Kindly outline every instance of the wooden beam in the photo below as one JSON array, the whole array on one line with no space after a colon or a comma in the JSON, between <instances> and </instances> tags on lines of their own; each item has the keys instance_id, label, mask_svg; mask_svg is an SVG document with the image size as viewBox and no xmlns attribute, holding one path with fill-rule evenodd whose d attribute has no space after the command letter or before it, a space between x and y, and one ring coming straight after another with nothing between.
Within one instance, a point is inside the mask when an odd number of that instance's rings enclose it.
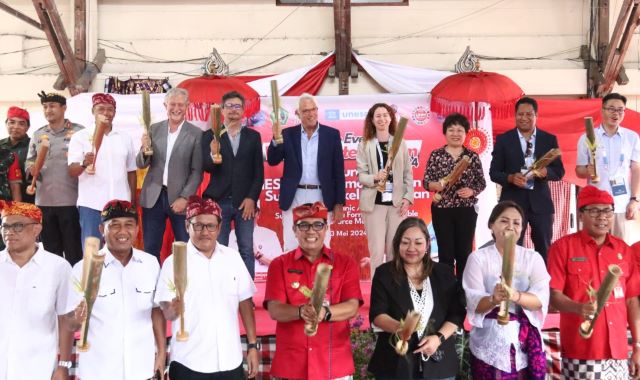
<instances>
[{"instance_id":1,"label":"wooden beam","mask_svg":"<svg viewBox=\"0 0 640 380\"><path fill-rule=\"evenodd\" d=\"M3 10L12 15L23 21L24 21L40 30L43 30L43 26L37 21L25 14L17 10L6 4L2 1L0 1L0 9Z\"/></svg>"},{"instance_id":2,"label":"wooden beam","mask_svg":"<svg viewBox=\"0 0 640 380\"><path fill-rule=\"evenodd\" d=\"M86 44L87 37L86 24L86 0L74 0L74 50L76 59L81 70L84 70L87 59Z\"/></svg>"},{"instance_id":3,"label":"wooden beam","mask_svg":"<svg viewBox=\"0 0 640 380\"><path fill-rule=\"evenodd\" d=\"M83 91L77 87L78 78L80 74L72 48L66 33L54 0L32 0L37 13L53 52L54 56L64 78L64 82L68 88L71 95L75 95ZM53 87L60 90L65 88Z\"/></svg>"},{"instance_id":4,"label":"wooden beam","mask_svg":"<svg viewBox=\"0 0 640 380\"><path fill-rule=\"evenodd\" d=\"M604 82L599 85L596 93L600 97L605 95L612 91L614 82L620 76L620 72L634 32L636 28L640 25L640 0L625 0L622 5L620 13L603 62L603 68Z\"/></svg>"},{"instance_id":5,"label":"wooden beam","mask_svg":"<svg viewBox=\"0 0 640 380\"><path fill-rule=\"evenodd\" d=\"M351 73L351 20L350 16L351 4L351 0L333 0L334 14L335 42L336 61L335 66L336 75L339 81L339 95L347 95L349 92L349 77Z\"/></svg>"}]
</instances>

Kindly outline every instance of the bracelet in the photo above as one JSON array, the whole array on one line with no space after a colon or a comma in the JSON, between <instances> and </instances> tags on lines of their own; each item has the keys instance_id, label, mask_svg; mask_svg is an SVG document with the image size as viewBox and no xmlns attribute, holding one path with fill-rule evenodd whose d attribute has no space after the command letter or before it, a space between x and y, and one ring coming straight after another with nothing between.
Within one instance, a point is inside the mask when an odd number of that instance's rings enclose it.
<instances>
[{"instance_id":1,"label":"bracelet","mask_svg":"<svg viewBox=\"0 0 640 380\"><path fill-rule=\"evenodd\" d=\"M493 294L491 294L489 298L489 302L493 305L495 306L496 304L494 300Z\"/></svg>"},{"instance_id":2,"label":"bracelet","mask_svg":"<svg viewBox=\"0 0 640 380\"><path fill-rule=\"evenodd\" d=\"M522 292L518 291L518 299L514 302L519 303L522 295Z\"/></svg>"},{"instance_id":3,"label":"bracelet","mask_svg":"<svg viewBox=\"0 0 640 380\"><path fill-rule=\"evenodd\" d=\"M301 311L304 305L300 305L298 309L298 315L299 319L302 319Z\"/></svg>"}]
</instances>

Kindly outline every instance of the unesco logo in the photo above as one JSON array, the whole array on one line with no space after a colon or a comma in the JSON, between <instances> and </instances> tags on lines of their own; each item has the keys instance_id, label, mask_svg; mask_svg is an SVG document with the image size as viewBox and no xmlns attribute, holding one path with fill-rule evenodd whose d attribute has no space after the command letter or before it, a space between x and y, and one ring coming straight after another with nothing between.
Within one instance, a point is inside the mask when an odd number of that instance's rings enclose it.
<instances>
[{"instance_id":1,"label":"unesco logo","mask_svg":"<svg viewBox=\"0 0 640 380\"><path fill-rule=\"evenodd\" d=\"M431 117L431 112L424 107L422 106L417 106L417 107L413 109L411 116L412 119L415 124L419 126L425 125L427 122Z\"/></svg>"}]
</instances>

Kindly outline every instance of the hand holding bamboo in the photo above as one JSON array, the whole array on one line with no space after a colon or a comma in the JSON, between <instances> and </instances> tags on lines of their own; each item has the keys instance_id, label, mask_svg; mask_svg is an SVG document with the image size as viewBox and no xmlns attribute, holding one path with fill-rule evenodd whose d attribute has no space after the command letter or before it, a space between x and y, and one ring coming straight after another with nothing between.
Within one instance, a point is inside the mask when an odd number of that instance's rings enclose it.
<instances>
[{"instance_id":1,"label":"hand holding bamboo","mask_svg":"<svg viewBox=\"0 0 640 380\"><path fill-rule=\"evenodd\" d=\"M146 90L142 92L142 117L144 125L145 132L144 133L148 136L149 140L149 144L143 147L143 154L146 156L152 156L154 152L153 151L151 140L151 134L150 130L151 124L150 96L150 94Z\"/></svg>"},{"instance_id":2,"label":"hand holding bamboo","mask_svg":"<svg viewBox=\"0 0 640 380\"><path fill-rule=\"evenodd\" d=\"M586 137L585 141L589 151L590 163L593 167L593 173L590 173L590 179L592 183L598 183L600 179L597 174L596 165L596 158L597 148L598 148L593 125L593 119L590 117L584 117L585 127L585 131Z\"/></svg>"},{"instance_id":3,"label":"hand holding bamboo","mask_svg":"<svg viewBox=\"0 0 640 380\"><path fill-rule=\"evenodd\" d=\"M331 273L332 267L331 265L324 263L320 263L317 267L314 281L314 285L311 296L310 302L314 309L316 314L318 317L322 309ZM304 331L307 336L313 336L317 333L318 323L317 317L316 316L314 322L307 324L305 322Z\"/></svg>"},{"instance_id":4,"label":"hand holding bamboo","mask_svg":"<svg viewBox=\"0 0 640 380\"><path fill-rule=\"evenodd\" d=\"M502 278L506 287L511 287L515 262L516 240L515 232L510 231L506 231L505 236L502 259ZM497 319L499 325L507 325L509 322L509 306L510 302L508 298L507 300L501 301Z\"/></svg>"},{"instance_id":5,"label":"hand holding bamboo","mask_svg":"<svg viewBox=\"0 0 640 380\"><path fill-rule=\"evenodd\" d=\"M85 241L85 250L81 285L87 310L80 332L80 339L77 345L78 352L86 352L90 349L90 345L87 340L92 309L97 297L99 289L102 269L104 265L105 255L99 252L100 240L94 237L88 237Z\"/></svg>"},{"instance_id":6,"label":"hand holding bamboo","mask_svg":"<svg viewBox=\"0 0 640 380\"><path fill-rule=\"evenodd\" d=\"M41 141L40 146L38 149L37 157L35 162L33 166L33 175L31 183L26 189L26 193L30 195L34 195L36 191L36 187L37 179L44 164L50 145L50 143L47 135L41 135Z\"/></svg>"},{"instance_id":7,"label":"hand holding bamboo","mask_svg":"<svg viewBox=\"0 0 640 380\"><path fill-rule=\"evenodd\" d=\"M408 343L412 335L416 330L418 326L421 319L421 314L415 310L411 310L407 312L405 319L400 321L400 328L396 334L398 339L394 346L395 350L398 355L404 356L408 351L409 344Z\"/></svg>"},{"instance_id":8,"label":"hand holding bamboo","mask_svg":"<svg viewBox=\"0 0 640 380\"><path fill-rule=\"evenodd\" d=\"M587 319L579 325L579 332L582 337L586 339L591 337L595 323L599 315L610 296L613 289L618 282L619 277L624 273L618 265L613 264L608 266L608 271L604 279L597 292L596 298L597 302L596 311L592 318Z\"/></svg>"},{"instance_id":9,"label":"hand holding bamboo","mask_svg":"<svg viewBox=\"0 0 640 380\"><path fill-rule=\"evenodd\" d=\"M85 172L88 174L95 174L95 164L97 160L98 153L104 136L105 131L109 123L106 116L98 114L96 117L96 124L93 135L92 140L92 151L94 154L93 162L87 166Z\"/></svg>"},{"instance_id":10,"label":"hand holding bamboo","mask_svg":"<svg viewBox=\"0 0 640 380\"><path fill-rule=\"evenodd\" d=\"M174 242L172 246L174 277L174 284L176 292L176 298L184 303L184 296L187 285L187 244L183 242ZM176 334L176 340L181 342L189 340L189 333L185 331L184 314L184 306L180 312L180 326L179 330Z\"/></svg>"},{"instance_id":11,"label":"hand holding bamboo","mask_svg":"<svg viewBox=\"0 0 640 380\"><path fill-rule=\"evenodd\" d=\"M386 183L394 160L396 155L400 148L406 128L408 120L404 117L401 117L399 121L395 132L393 136L393 141L391 146L388 151L387 162L384 169L384 176L378 182L376 187L379 192L384 192L386 189Z\"/></svg>"},{"instance_id":12,"label":"hand holding bamboo","mask_svg":"<svg viewBox=\"0 0 640 380\"><path fill-rule=\"evenodd\" d=\"M280 122L280 101L278 85L276 80L272 80L270 83L271 85L272 103L274 115L273 123L272 125L273 139L277 145L282 144L283 142L282 132Z\"/></svg>"},{"instance_id":13,"label":"hand holding bamboo","mask_svg":"<svg viewBox=\"0 0 640 380\"><path fill-rule=\"evenodd\" d=\"M211 151L213 163L217 164L222 163L222 157L220 153L220 141L222 133L221 131L222 127L221 118L221 110L219 104L212 104L210 112L211 124L211 128L214 135L214 139L218 142L216 152Z\"/></svg>"},{"instance_id":14,"label":"hand holding bamboo","mask_svg":"<svg viewBox=\"0 0 640 380\"><path fill-rule=\"evenodd\" d=\"M543 155L540 159L536 160L528 171L523 175L527 176L531 172L535 173L545 168L549 165L561 155L561 152L559 148L553 148Z\"/></svg>"},{"instance_id":15,"label":"hand holding bamboo","mask_svg":"<svg viewBox=\"0 0 640 380\"><path fill-rule=\"evenodd\" d=\"M437 203L442 200L443 196L449 192L458 181L459 181L463 174L469 166L471 162L470 156L463 155L454 168L451 173L441 180L441 183L443 183L443 189L440 191L435 193L433 198L433 202Z\"/></svg>"}]
</instances>

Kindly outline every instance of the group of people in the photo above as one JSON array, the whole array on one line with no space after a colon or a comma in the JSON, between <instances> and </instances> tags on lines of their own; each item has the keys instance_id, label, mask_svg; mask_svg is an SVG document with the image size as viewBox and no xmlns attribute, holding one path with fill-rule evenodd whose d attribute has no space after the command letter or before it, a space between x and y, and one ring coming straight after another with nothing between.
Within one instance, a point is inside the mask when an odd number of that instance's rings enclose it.
<instances>
[{"instance_id":1,"label":"group of people","mask_svg":"<svg viewBox=\"0 0 640 380\"><path fill-rule=\"evenodd\" d=\"M0 173L3 203L0 230L7 248L0 252L0 296L10 307L0 318L0 379L39 378L67 379L73 335L89 319L89 351L80 353L77 373L81 379L145 379L161 377L167 354L165 335L166 320L172 321L170 379L238 379L244 376L238 312L247 334L247 375L257 375L260 346L256 336L253 300L255 253L253 238L258 201L264 180L263 155L259 133L242 125L245 98L233 91L222 98L223 133L203 132L185 120L188 92L174 88L165 95L166 120L152 125L137 152L129 135L112 128L117 104L109 94L93 95L96 128L93 132L65 119L66 99L58 94L39 94L49 124L35 131L23 164L19 164L30 115L13 106L7 118L9 146L0 144L0 154L7 169ZM434 193L431 216L439 248L439 262L431 260L428 227L421 219L406 216L413 202L413 175L405 142L393 144L397 125L394 108L379 102L368 111L357 155L357 175L363 187L359 201L371 254L372 281L370 321L380 331L369 369L379 379L446 379L455 377L459 365L454 336L467 316L472 327L470 345L475 379L543 378L546 368L540 332L549 306L561 312L563 372L567 378L623 378L628 373L640 377L640 325L636 255L623 239L633 239L638 203L640 144L637 134L621 126L627 100L617 93L603 98L603 124L597 130L597 152L594 156L581 138L576 173L592 182L577 195L581 231L551 243L554 207L547 181L560 180L565 172L560 158L540 168L533 163L558 145L555 136L536 127L538 104L525 96L515 104L516 128L497 137L490 169L491 181L501 185L500 201L487 221L494 240L472 253L479 194L486 186L479 156L464 146L470 122L461 114L447 115L442 126L446 144L430 153L423 186ZM345 175L339 130L319 123L317 100L305 93L298 101L299 125L278 131L269 145L266 158L269 165L284 163L279 198L285 232L285 253L269 264L264 305L276 323L277 346L270 373L277 379L348 379L354 371L348 323L363 303L357 263L350 256L330 247L330 231L344 217ZM95 304L89 309L81 293L83 266L81 241L92 235L103 240L104 268ZM188 286L184 298L178 297L174 280L174 256L167 258L160 269L158 259L167 218L177 240L186 242ZM397 354L389 342L397 339L410 309L422 315L404 356ZM610 264L619 265L623 274L605 305L597 305L591 290L601 286ZM332 266L322 307L311 301L318 265ZM517 236L512 284L500 278L509 234ZM36 176L35 205L20 200L30 177ZM581 322L594 319L593 335L587 339L577 336ZM145 250L134 249L140 208ZM138 201L136 194L136 169L148 168ZM503 326L497 322L499 306L508 301L509 322ZM210 181L202 197L195 195L204 171L211 173ZM520 246L528 224L535 250ZM628 368L627 325L635 342ZM227 247L233 223L238 251ZM316 336L305 336L306 326L318 324ZM187 340L175 338L178 330L190 332ZM44 145L49 152L38 161ZM602 180L591 181L595 170Z\"/></svg>"}]
</instances>

